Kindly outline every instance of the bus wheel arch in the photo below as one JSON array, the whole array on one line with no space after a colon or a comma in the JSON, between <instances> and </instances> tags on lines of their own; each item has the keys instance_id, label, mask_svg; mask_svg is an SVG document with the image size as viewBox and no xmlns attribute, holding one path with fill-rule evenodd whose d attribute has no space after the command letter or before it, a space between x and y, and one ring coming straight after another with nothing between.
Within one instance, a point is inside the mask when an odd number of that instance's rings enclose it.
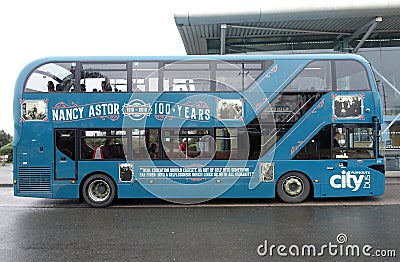
<instances>
[{"instance_id":1,"label":"bus wheel arch","mask_svg":"<svg viewBox=\"0 0 400 262\"><path fill-rule=\"evenodd\" d=\"M80 190L80 196L84 199L86 203L93 207L105 207L111 204L115 199L117 195L117 187L115 181L107 173L101 172L94 172L87 175L81 183Z\"/></svg>"},{"instance_id":2,"label":"bus wheel arch","mask_svg":"<svg viewBox=\"0 0 400 262\"><path fill-rule=\"evenodd\" d=\"M289 171L280 176L276 184L276 193L279 198L283 201L287 203L300 203L307 199L311 195L313 191L313 185L309 177L305 174L301 172L297 171Z\"/></svg>"}]
</instances>

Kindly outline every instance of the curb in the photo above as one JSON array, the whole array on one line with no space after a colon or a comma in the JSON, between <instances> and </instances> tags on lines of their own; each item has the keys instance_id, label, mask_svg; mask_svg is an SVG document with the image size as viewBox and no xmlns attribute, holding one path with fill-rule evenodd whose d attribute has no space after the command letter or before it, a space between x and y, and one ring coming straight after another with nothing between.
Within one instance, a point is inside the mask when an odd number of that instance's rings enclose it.
<instances>
[{"instance_id":1,"label":"curb","mask_svg":"<svg viewBox=\"0 0 400 262\"><path fill-rule=\"evenodd\" d=\"M399 184L400 182L400 178L399 176L393 177L393 176L391 177L386 177L385 180L385 184Z\"/></svg>"}]
</instances>

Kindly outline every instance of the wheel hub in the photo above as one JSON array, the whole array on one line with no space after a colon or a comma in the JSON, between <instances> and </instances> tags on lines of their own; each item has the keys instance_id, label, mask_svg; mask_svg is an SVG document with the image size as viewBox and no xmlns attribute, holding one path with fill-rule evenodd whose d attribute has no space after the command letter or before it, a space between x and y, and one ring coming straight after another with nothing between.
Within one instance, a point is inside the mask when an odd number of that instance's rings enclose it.
<instances>
[{"instance_id":1,"label":"wheel hub","mask_svg":"<svg viewBox=\"0 0 400 262\"><path fill-rule=\"evenodd\" d=\"M104 194L106 191L106 186L102 184L97 187L97 192L100 194Z\"/></svg>"},{"instance_id":2,"label":"wheel hub","mask_svg":"<svg viewBox=\"0 0 400 262\"><path fill-rule=\"evenodd\" d=\"M91 183L90 184L88 188L89 197L94 201L97 202L104 201L109 196L110 192L110 188L108 184L105 181L101 180L96 180Z\"/></svg>"},{"instance_id":3,"label":"wheel hub","mask_svg":"<svg viewBox=\"0 0 400 262\"><path fill-rule=\"evenodd\" d=\"M303 185L302 180L296 177L289 177L289 178L285 180L284 187L283 185L285 193L289 195L290 196L296 196L300 194L303 190Z\"/></svg>"}]
</instances>

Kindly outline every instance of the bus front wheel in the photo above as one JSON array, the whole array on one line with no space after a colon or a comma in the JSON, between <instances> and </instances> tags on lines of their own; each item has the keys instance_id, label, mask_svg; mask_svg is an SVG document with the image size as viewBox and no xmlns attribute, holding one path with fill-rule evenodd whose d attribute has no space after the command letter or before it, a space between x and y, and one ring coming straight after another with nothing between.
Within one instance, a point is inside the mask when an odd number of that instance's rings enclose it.
<instances>
[{"instance_id":1,"label":"bus front wheel","mask_svg":"<svg viewBox=\"0 0 400 262\"><path fill-rule=\"evenodd\" d=\"M116 188L114 183L111 178L105 175L101 174L96 174L89 177L84 183L82 189L82 194L84 199L86 203L94 207L105 207L111 204L115 198L116 192Z\"/></svg>"},{"instance_id":2,"label":"bus front wheel","mask_svg":"<svg viewBox=\"0 0 400 262\"><path fill-rule=\"evenodd\" d=\"M281 200L287 203L299 203L304 201L308 197L310 190L310 183L308 179L304 174L296 172L288 172L280 177L278 181L276 190L278 195Z\"/></svg>"}]
</instances>

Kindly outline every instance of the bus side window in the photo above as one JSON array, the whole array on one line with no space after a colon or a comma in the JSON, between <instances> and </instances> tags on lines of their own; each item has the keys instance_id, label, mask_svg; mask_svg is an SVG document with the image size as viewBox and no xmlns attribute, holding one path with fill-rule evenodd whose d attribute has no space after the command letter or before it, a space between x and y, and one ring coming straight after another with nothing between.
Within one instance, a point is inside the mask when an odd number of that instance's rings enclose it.
<instances>
[{"instance_id":1,"label":"bus side window","mask_svg":"<svg viewBox=\"0 0 400 262\"><path fill-rule=\"evenodd\" d=\"M296 155L293 159L298 160L309 160L330 159L331 157L331 145L332 141L331 130L331 126L329 125L320 130Z\"/></svg>"},{"instance_id":2,"label":"bus side window","mask_svg":"<svg viewBox=\"0 0 400 262\"><path fill-rule=\"evenodd\" d=\"M85 139L82 139L81 142L81 159L92 159L92 157L94 153L94 149L93 149L87 144Z\"/></svg>"},{"instance_id":3,"label":"bus side window","mask_svg":"<svg viewBox=\"0 0 400 262\"><path fill-rule=\"evenodd\" d=\"M106 140L105 144L102 147L102 155L104 158L105 159L124 159L125 157L122 146L122 144L117 144L115 138L110 138L109 136Z\"/></svg>"}]
</instances>

